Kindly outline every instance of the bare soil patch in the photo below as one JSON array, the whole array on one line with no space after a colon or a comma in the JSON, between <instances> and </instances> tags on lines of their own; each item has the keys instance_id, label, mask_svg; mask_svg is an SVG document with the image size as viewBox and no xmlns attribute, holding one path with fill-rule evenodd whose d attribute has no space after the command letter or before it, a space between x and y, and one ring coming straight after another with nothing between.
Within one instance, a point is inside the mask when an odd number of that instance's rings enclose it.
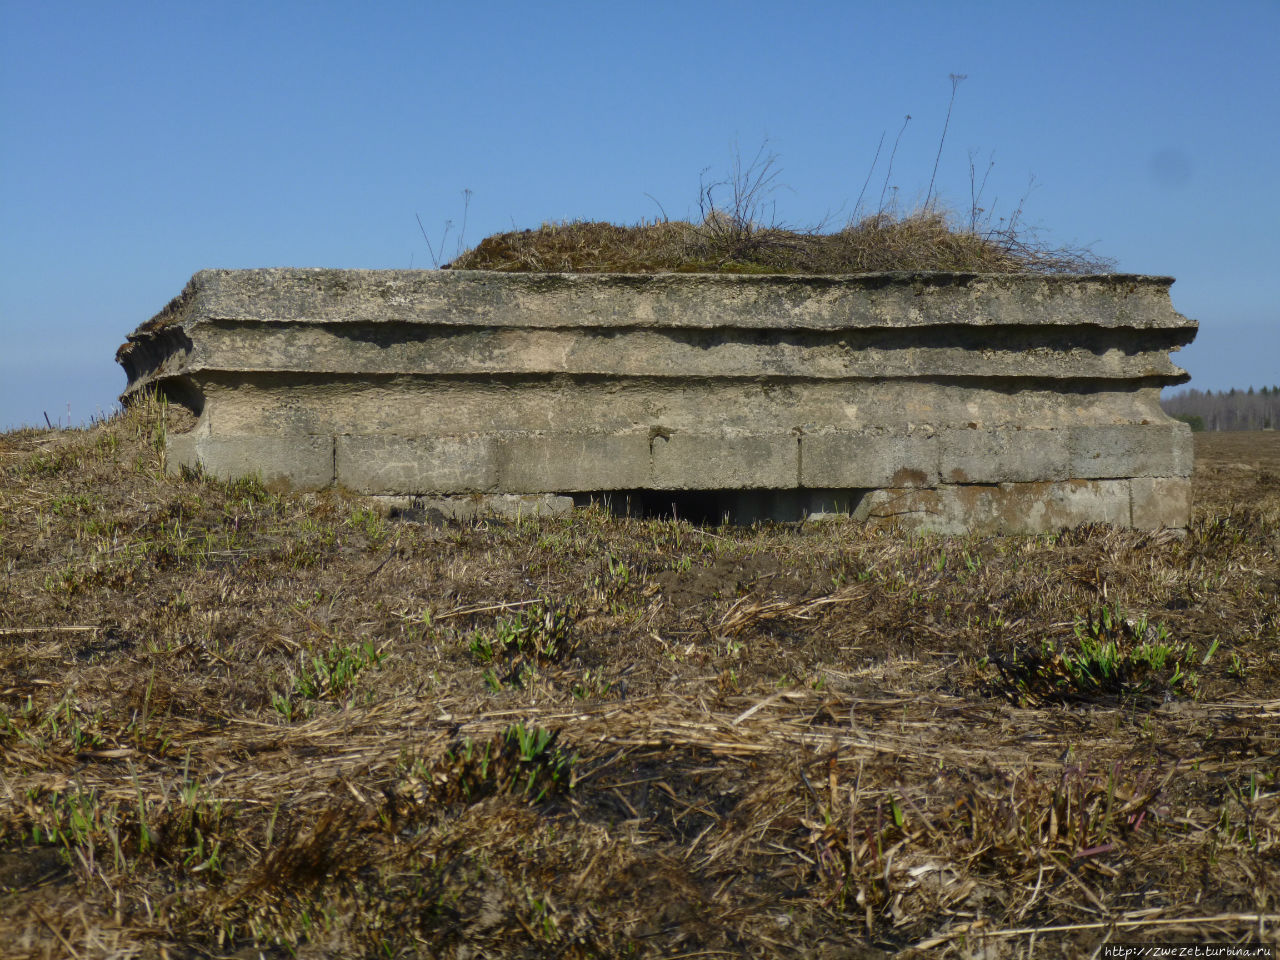
<instances>
[{"instance_id":1,"label":"bare soil patch","mask_svg":"<svg viewBox=\"0 0 1280 960\"><path fill-rule=\"evenodd\" d=\"M1219 507L1229 507L1233 504L1246 504L1258 497L1276 496L1280 491L1280 431L1216 432L1195 433L1197 494L1207 503Z\"/></svg>"},{"instance_id":2,"label":"bare soil patch","mask_svg":"<svg viewBox=\"0 0 1280 960\"><path fill-rule=\"evenodd\" d=\"M1196 516L1186 537L1087 526L1040 538L907 538L839 522L728 528L582 511L569 518L442 527L390 521L358 498L272 493L255 483L166 476L157 454L166 423L152 406L86 430L0 434L0 953L17 957L378 957L1085 956L1106 940L1277 942L1280 881L1280 492L1276 435L1197 436Z\"/></svg>"}]
</instances>

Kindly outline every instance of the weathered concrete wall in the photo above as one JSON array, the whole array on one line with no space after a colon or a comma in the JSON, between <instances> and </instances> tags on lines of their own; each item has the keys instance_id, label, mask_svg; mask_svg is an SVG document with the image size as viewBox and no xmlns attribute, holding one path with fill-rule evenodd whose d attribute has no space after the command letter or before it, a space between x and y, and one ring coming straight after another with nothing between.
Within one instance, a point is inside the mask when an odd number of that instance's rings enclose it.
<instances>
[{"instance_id":1,"label":"weathered concrete wall","mask_svg":"<svg viewBox=\"0 0 1280 960\"><path fill-rule=\"evenodd\" d=\"M883 274L842 277L552 274L298 270L202 271L164 311L129 337L117 356L130 378L124 398L157 387L200 415L193 432L170 437L170 461L226 476L253 473L308 489L333 485L375 495L569 494L596 491L691 490L774 491L772 502L804 509L834 496L862 517L945 531L1042 531L1089 520L1145 527L1184 527L1189 514L1190 434L1158 407L1159 388L1188 379L1168 355L1193 339L1197 325L1171 308L1168 278L1120 275L1065 277L1035 275Z\"/></svg>"}]
</instances>

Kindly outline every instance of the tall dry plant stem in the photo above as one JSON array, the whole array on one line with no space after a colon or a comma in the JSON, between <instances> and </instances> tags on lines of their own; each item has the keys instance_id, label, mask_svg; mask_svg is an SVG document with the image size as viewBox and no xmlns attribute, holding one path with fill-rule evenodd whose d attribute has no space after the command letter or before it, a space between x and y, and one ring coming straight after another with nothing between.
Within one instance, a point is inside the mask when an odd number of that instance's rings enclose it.
<instances>
[{"instance_id":1,"label":"tall dry plant stem","mask_svg":"<svg viewBox=\"0 0 1280 960\"><path fill-rule=\"evenodd\" d=\"M415 213L415 217L424 240L427 244L433 267L437 269L441 268L441 258L445 256L445 246L448 234L454 226L452 219L445 219L442 234L438 249L432 244L419 215ZM456 242L455 259L463 254L465 247L465 236L470 203L473 191L468 188L462 191L464 202L461 231Z\"/></svg>"},{"instance_id":2,"label":"tall dry plant stem","mask_svg":"<svg viewBox=\"0 0 1280 960\"><path fill-rule=\"evenodd\" d=\"M902 136L911 118L909 114L904 117L904 122L895 140L894 146L891 154L888 166L877 213L877 216L884 214L884 204L885 196L888 190L894 162L899 144Z\"/></svg>"},{"instance_id":3,"label":"tall dry plant stem","mask_svg":"<svg viewBox=\"0 0 1280 960\"><path fill-rule=\"evenodd\" d=\"M859 219L863 201L867 187L872 177L881 152L885 136L887 131L882 131L874 156L854 207L852 217L850 223L855 222Z\"/></svg>"},{"instance_id":4,"label":"tall dry plant stem","mask_svg":"<svg viewBox=\"0 0 1280 960\"><path fill-rule=\"evenodd\" d=\"M967 75L953 73L949 75L952 87L947 113L931 177L924 204L924 209L928 211L936 178L936 174L945 141L958 86L960 82L967 78Z\"/></svg>"},{"instance_id":5,"label":"tall dry plant stem","mask_svg":"<svg viewBox=\"0 0 1280 960\"><path fill-rule=\"evenodd\" d=\"M977 231L978 215L984 211L980 204L990 173L994 166L994 156L989 157L987 166L980 184L976 180L976 167L972 150L969 155L969 169L971 202L969 228L970 233Z\"/></svg>"},{"instance_id":6,"label":"tall dry plant stem","mask_svg":"<svg viewBox=\"0 0 1280 960\"><path fill-rule=\"evenodd\" d=\"M455 258L463 253L465 249L465 236L469 211L469 206L473 192L470 188L466 188L462 191L464 200L464 206L461 229L458 238L455 251Z\"/></svg>"}]
</instances>

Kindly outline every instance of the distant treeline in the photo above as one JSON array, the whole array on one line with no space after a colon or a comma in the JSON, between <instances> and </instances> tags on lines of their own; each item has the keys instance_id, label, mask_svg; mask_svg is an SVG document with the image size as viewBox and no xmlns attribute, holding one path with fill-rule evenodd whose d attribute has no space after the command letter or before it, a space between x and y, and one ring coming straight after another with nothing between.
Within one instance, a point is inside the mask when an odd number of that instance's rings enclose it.
<instances>
[{"instance_id":1,"label":"distant treeline","mask_svg":"<svg viewBox=\"0 0 1280 960\"><path fill-rule=\"evenodd\" d=\"M1161 404L1166 413L1191 425L1193 430L1253 430L1280 428L1280 385L1257 389L1218 391L1204 391L1188 388L1161 400Z\"/></svg>"}]
</instances>

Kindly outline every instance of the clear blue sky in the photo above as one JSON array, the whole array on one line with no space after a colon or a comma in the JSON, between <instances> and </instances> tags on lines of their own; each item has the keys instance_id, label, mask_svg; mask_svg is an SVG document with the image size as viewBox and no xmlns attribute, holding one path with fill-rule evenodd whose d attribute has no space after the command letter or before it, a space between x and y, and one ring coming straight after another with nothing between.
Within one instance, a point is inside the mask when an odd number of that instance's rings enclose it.
<instances>
[{"instance_id":1,"label":"clear blue sky","mask_svg":"<svg viewBox=\"0 0 1280 960\"><path fill-rule=\"evenodd\" d=\"M969 156L996 159L986 193L1007 214L1036 178L1025 215L1055 241L1087 243L1128 271L1175 275L1174 306L1203 324L1197 342L1177 356L1205 389L1280 383L1280 2L787 2L365 2L0 2L0 428L52 419L75 423L112 408L125 381L112 356L127 332L159 310L199 268L289 266L396 268L431 265L414 213L438 240L445 219L461 220L463 189L473 191L466 239L568 217L633 222L657 213L652 194L673 218L694 213L700 170L724 171L737 141L749 155L767 135L782 167L778 218L803 226L854 204L883 131L887 151L906 113L911 115L891 178L907 202L921 197L929 181L954 73L969 76L960 86L939 172L942 196L967 209ZM884 156L869 193L877 200Z\"/></svg>"}]
</instances>

